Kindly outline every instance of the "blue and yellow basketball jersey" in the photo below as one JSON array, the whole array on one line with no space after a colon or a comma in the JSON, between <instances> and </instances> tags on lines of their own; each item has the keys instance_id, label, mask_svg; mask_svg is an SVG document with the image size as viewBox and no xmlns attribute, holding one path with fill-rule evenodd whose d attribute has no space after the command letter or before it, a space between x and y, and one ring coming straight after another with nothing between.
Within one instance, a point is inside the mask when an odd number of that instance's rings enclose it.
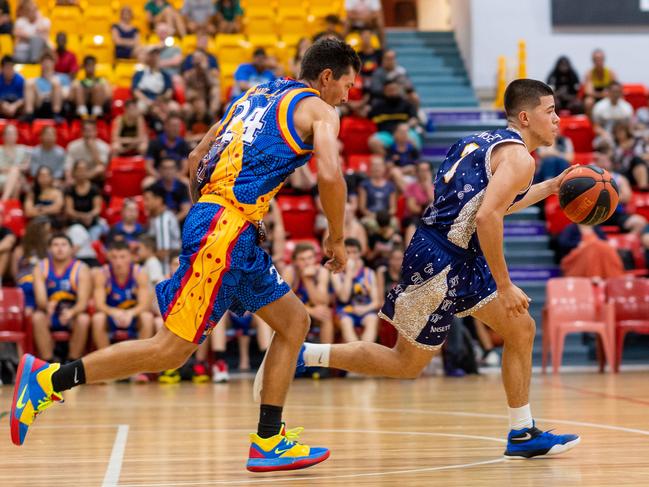
<instances>
[{"instance_id":1,"label":"blue and yellow basketball jersey","mask_svg":"<svg viewBox=\"0 0 649 487\"><path fill-rule=\"evenodd\" d=\"M219 126L215 140L197 170L197 179L201 192L201 202L213 202L236 209L250 221L260 221L268 210L271 200L281 187L286 178L297 168L307 163L314 148L300 139L293 123L293 113L299 101L310 96L319 96L319 92L298 81L287 79L279 79L272 82L259 85L249 90L231 106Z\"/></svg>"},{"instance_id":2,"label":"blue and yellow basketball jersey","mask_svg":"<svg viewBox=\"0 0 649 487\"><path fill-rule=\"evenodd\" d=\"M138 284L136 278L140 271L140 267L135 264L131 264L129 275L124 283L119 283L113 271L112 266L106 265L102 268L106 276L106 305L112 308L127 309L134 308L137 304L137 300Z\"/></svg>"},{"instance_id":3,"label":"blue and yellow basketball jersey","mask_svg":"<svg viewBox=\"0 0 649 487\"><path fill-rule=\"evenodd\" d=\"M74 303L77 299L79 272L83 263L73 258L71 262L62 274L57 274L52 261L48 258L41 261L40 265L44 276L46 276L46 287L48 300L59 303Z\"/></svg>"}]
</instances>

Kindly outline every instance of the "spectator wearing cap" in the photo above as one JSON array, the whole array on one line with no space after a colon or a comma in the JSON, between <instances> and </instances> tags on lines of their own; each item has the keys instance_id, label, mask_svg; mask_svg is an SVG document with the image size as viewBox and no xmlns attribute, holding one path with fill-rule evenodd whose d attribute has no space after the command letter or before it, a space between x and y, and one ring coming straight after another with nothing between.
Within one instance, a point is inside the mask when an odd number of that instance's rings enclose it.
<instances>
[{"instance_id":1,"label":"spectator wearing cap","mask_svg":"<svg viewBox=\"0 0 649 487\"><path fill-rule=\"evenodd\" d=\"M237 97L252 87L264 83L272 81L276 78L275 74L268 68L268 58L265 49L261 48L257 48L253 54L253 59L251 63L245 63L240 65L234 73L235 84L232 91L233 97Z\"/></svg>"},{"instance_id":2,"label":"spectator wearing cap","mask_svg":"<svg viewBox=\"0 0 649 487\"><path fill-rule=\"evenodd\" d=\"M0 63L1 65L0 88L0 117L5 118L15 118L20 112L24 105L24 99L25 81L23 77L14 71L14 61L11 55L4 55Z\"/></svg>"}]
</instances>

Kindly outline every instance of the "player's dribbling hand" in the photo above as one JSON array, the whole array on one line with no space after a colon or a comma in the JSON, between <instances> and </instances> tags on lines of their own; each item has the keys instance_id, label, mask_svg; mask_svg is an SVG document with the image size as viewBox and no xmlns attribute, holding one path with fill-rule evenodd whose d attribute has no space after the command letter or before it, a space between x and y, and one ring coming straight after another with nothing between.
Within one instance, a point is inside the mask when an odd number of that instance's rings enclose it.
<instances>
[{"instance_id":1,"label":"player's dribbling hand","mask_svg":"<svg viewBox=\"0 0 649 487\"><path fill-rule=\"evenodd\" d=\"M347 260L346 251L343 238L333 241L329 235L324 239L324 253L329 259L325 264L325 268L334 273L342 272L345 268Z\"/></svg>"},{"instance_id":2,"label":"player's dribbling hand","mask_svg":"<svg viewBox=\"0 0 649 487\"><path fill-rule=\"evenodd\" d=\"M498 288L498 296L505 308L508 317L517 317L523 314L528 310L531 299L519 288L513 284L510 284L503 288Z\"/></svg>"},{"instance_id":3,"label":"player's dribbling hand","mask_svg":"<svg viewBox=\"0 0 649 487\"><path fill-rule=\"evenodd\" d=\"M552 186L551 187L552 194L557 194L559 191L562 182L565 176L571 171L575 169L578 165L570 166L555 177L551 179Z\"/></svg>"}]
</instances>

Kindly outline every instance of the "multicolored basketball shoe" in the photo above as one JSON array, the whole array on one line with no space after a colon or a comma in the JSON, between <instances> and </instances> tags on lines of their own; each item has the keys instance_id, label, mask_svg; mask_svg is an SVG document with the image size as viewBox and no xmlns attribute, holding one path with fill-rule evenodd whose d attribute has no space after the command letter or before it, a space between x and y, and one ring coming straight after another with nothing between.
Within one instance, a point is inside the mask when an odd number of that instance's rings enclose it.
<instances>
[{"instance_id":1,"label":"multicolored basketball shoe","mask_svg":"<svg viewBox=\"0 0 649 487\"><path fill-rule=\"evenodd\" d=\"M23 444L29 428L37 415L57 402L63 402L63 396L53 390L52 381L52 374L58 370L61 364L52 364L36 358L28 353L21 358L17 373L10 418L10 425L12 442L18 446Z\"/></svg>"},{"instance_id":2,"label":"multicolored basketball shoe","mask_svg":"<svg viewBox=\"0 0 649 487\"><path fill-rule=\"evenodd\" d=\"M535 427L535 422L532 427L518 430L511 430L508 436L507 448L504 454L505 458L512 459L525 459L539 456L554 455L566 452L578 445L580 441L580 437L572 434L562 435L554 435L550 431L544 432Z\"/></svg>"},{"instance_id":3,"label":"multicolored basketball shoe","mask_svg":"<svg viewBox=\"0 0 649 487\"><path fill-rule=\"evenodd\" d=\"M250 434L251 443L247 465L247 470L254 472L266 472L284 470L293 470L306 468L324 461L329 457L330 451L326 448L316 448L301 444L297 441L303 427L287 430L283 422L280 431L277 435L264 439L254 433Z\"/></svg>"}]
</instances>

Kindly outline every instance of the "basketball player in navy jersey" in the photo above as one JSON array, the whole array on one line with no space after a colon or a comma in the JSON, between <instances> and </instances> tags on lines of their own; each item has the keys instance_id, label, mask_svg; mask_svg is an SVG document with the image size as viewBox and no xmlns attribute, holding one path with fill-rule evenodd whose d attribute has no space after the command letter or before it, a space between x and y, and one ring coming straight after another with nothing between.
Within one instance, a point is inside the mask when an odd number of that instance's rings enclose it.
<instances>
[{"instance_id":1,"label":"basketball player in navy jersey","mask_svg":"<svg viewBox=\"0 0 649 487\"><path fill-rule=\"evenodd\" d=\"M503 253L503 221L505 215L529 206L556 192L565 173L551 180L535 185L531 184L536 165L530 153L539 147L552 145L559 126L552 89L540 81L522 78L511 83L504 94L508 128L473 135L460 140L451 147L439 170L435 184L435 199L426 210L405 254L400 281L388 294L380 316L394 325L400 334L397 343L392 349L373 343L357 342L339 345L304 344L297 366L327 366L369 375L399 378L416 378L445 341L454 317L471 315L487 324L504 339L502 376L508 402L511 428L505 453L506 458L524 458L561 453L577 445L581 439L575 435L556 435L536 429L529 405L529 392L535 324L528 311L530 298L511 281ZM255 393L261 388L257 379Z\"/></svg>"}]
</instances>

